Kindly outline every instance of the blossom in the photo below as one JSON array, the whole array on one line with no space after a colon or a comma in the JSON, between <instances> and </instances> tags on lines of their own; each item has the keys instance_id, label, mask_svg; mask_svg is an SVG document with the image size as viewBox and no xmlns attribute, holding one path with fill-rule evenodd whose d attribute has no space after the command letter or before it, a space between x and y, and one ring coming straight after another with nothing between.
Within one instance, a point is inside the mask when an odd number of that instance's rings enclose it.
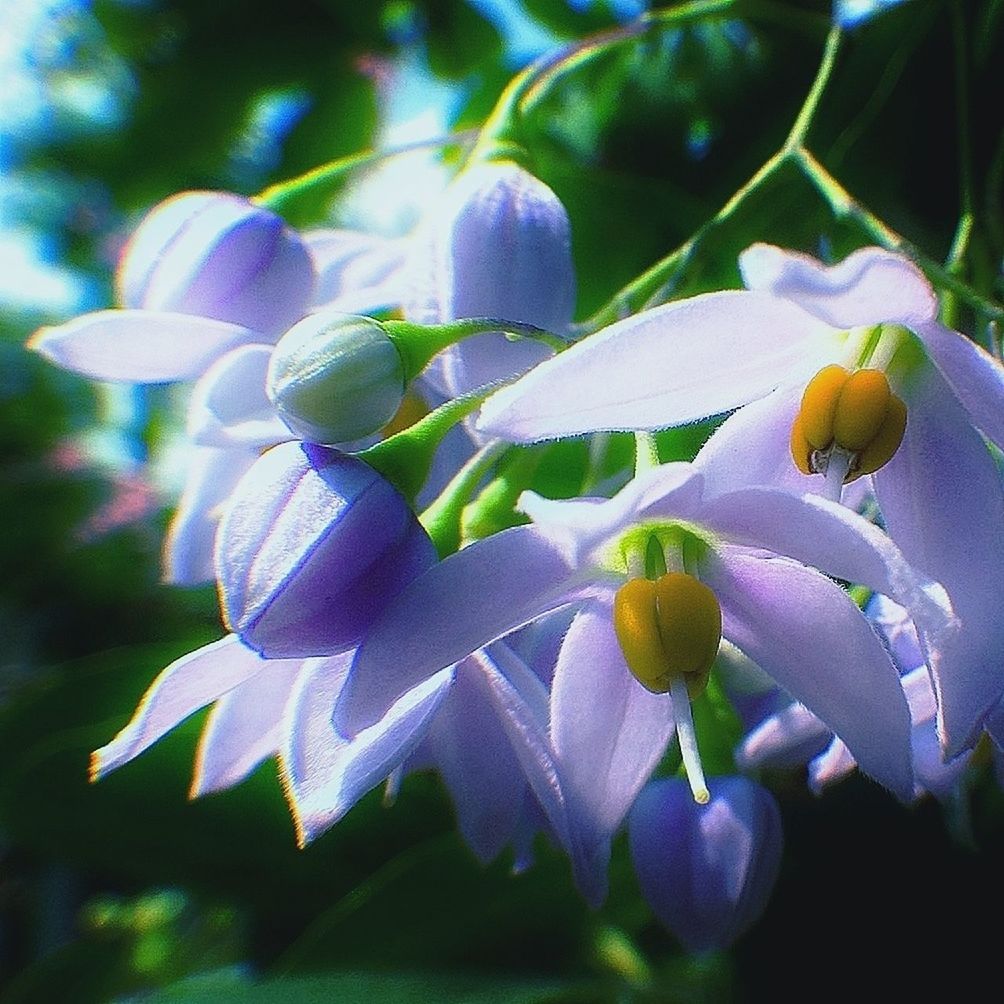
<instances>
[{"instance_id":1,"label":"blossom","mask_svg":"<svg viewBox=\"0 0 1004 1004\"><path fill-rule=\"evenodd\" d=\"M216 568L221 605L226 623L248 646L270 658L303 657L333 654L357 644L381 609L405 583L436 560L435 548L401 494L364 461L330 448L294 442L275 446L256 461L233 490L216 538Z\"/></svg>"},{"instance_id":2,"label":"blossom","mask_svg":"<svg viewBox=\"0 0 1004 1004\"><path fill-rule=\"evenodd\" d=\"M550 188L510 160L474 163L463 170L433 206L412 241L411 288L403 304L406 319L423 324L436 324L463 318L490 317L531 324L562 335L571 323L575 300L575 275L570 250L570 227L566 210ZM550 354L542 344L527 340L511 341L498 332L467 339L444 352L430 368L429 377L442 391L455 397L490 382L522 373Z\"/></svg>"},{"instance_id":3,"label":"blossom","mask_svg":"<svg viewBox=\"0 0 1004 1004\"><path fill-rule=\"evenodd\" d=\"M825 499L793 496L768 488L740 489L716 498L703 494L703 475L690 464L668 464L635 479L613 498L549 501L525 492L519 505L535 521L471 544L420 575L381 613L362 643L335 712L335 727L349 737L378 722L395 699L433 674L528 623L570 604L577 610L558 655L551 695L549 756L560 783L562 809L550 811L549 820L571 854L580 886L591 901L602 900L610 839L678 730L696 794L701 782L686 693L653 693L636 677L637 669L618 632L617 593L640 578L650 547L661 551L666 568L681 568L711 592L720 607L722 633L845 740L864 770L906 800L913 794L908 708L895 669L867 622L843 589L802 561L923 608L935 604L888 538L858 515Z\"/></svg>"},{"instance_id":4,"label":"blossom","mask_svg":"<svg viewBox=\"0 0 1004 1004\"><path fill-rule=\"evenodd\" d=\"M632 858L643 896L657 917L691 953L727 948L762 914L779 872L782 847L781 815L770 792L749 779L737 776L716 778L712 784L712 799L705 805L695 804L682 779L667 778L652 782L643 789L630 813L628 825Z\"/></svg>"},{"instance_id":5,"label":"blossom","mask_svg":"<svg viewBox=\"0 0 1004 1004\"><path fill-rule=\"evenodd\" d=\"M886 528L909 562L946 587L959 627L927 652L938 704L938 728L945 756L953 756L976 741L984 718L1004 694L1004 623L997 614L996 581L1004 564L1004 496L1000 475L982 437L1004 446L1004 366L972 342L937 322L935 294L920 271L907 258L876 248L862 249L830 269L805 256L758 243L743 253L739 262L748 290L713 293L654 308L605 329L544 364L485 403L481 431L519 441L614 428L655 429L690 421L746 404L720 428L703 450L700 464L710 492L723 492L740 483L772 484L795 492L826 491L839 496L841 471L836 464L826 486L824 476L802 474L791 455L792 429L803 408L806 383L825 366L840 362L855 372L867 366L881 372L906 409L906 423L900 448L870 477ZM853 477L854 451L844 451L840 461ZM966 547L958 546L958 527L966 528Z\"/></svg>"}]
</instances>

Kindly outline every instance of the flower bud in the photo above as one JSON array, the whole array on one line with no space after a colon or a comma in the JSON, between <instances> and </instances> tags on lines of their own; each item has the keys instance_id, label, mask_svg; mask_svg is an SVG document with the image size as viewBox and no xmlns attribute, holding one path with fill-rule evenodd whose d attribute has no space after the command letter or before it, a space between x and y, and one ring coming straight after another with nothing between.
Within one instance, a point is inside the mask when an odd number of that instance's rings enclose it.
<instances>
[{"instance_id":1,"label":"flower bud","mask_svg":"<svg viewBox=\"0 0 1004 1004\"><path fill-rule=\"evenodd\" d=\"M397 413L406 391L403 362L396 346L378 322L370 318L327 312L309 316L295 325L278 341L271 358L266 379L267 394L288 426L302 439L312 442L330 444L352 441L372 434L387 424Z\"/></svg>"},{"instance_id":2,"label":"flower bud","mask_svg":"<svg viewBox=\"0 0 1004 1004\"><path fill-rule=\"evenodd\" d=\"M241 325L273 338L305 314L312 295L315 279L313 261L301 238L278 215L234 194L220 192L183 192L161 203L146 216L126 246L117 275L117 288L121 306L191 314Z\"/></svg>"},{"instance_id":3,"label":"flower bud","mask_svg":"<svg viewBox=\"0 0 1004 1004\"><path fill-rule=\"evenodd\" d=\"M437 560L434 546L399 492L363 461L331 449L302 443L285 443L265 453L235 487L216 538L216 565L219 593L225 621L244 643L269 658L309 657L336 653L358 643L375 618L404 585Z\"/></svg>"},{"instance_id":4,"label":"flower bud","mask_svg":"<svg viewBox=\"0 0 1004 1004\"><path fill-rule=\"evenodd\" d=\"M435 324L470 317L493 317L531 324L561 335L571 323L575 301L575 280L570 248L570 227L566 209L550 188L513 162L478 163L464 170L448 188L419 235L415 248L412 296L405 303L405 317L418 323ZM511 341L495 332L469 339L447 350L442 359L442 388L452 394L464 393L487 382L524 372L550 354L545 346L529 341Z\"/></svg>"},{"instance_id":5,"label":"flower bud","mask_svg":"<svg viewBox=\"0 0 1004 1004\"><path fill-rule=\"evenodd\" d=\"M763 787L743 777L712 778L710 802L700 806L692 798L686 782L674 777L651 782L639 795L629 817L629 833L632 858L644 898L659 920L693 953L729 947L760 915L765 907L778 874L782 847L781 815L773 796Z\"/></svg>"}]
</instances>

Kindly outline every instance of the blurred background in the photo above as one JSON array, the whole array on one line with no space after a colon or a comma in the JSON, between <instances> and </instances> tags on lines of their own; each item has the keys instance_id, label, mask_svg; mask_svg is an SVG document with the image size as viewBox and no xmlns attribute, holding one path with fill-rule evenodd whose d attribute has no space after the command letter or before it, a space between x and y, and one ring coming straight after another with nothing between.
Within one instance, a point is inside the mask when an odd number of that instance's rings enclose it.
<instances>
[{"instance_id":1,"label":"blurred background","mask_svg":"<svg viewBox=\"0 0 1004 1004\"><path fill-rule=\"evenodd\" d=\"M361 150L384 151L290 219L403 235L450 176L509 78L536 56L638 16L643 0L374 0L0 0L0 639L0 1002L118 1000L460 1002L716 1001L861 996L876 969L908 992L944 975L956 990L996 972L995 904L1004 892L1004 804L988 765L974 771L957 805L901 807L876 786L855 776L817 800L797 774L769 778L782 803L787 844L779 885L763 919L730 953L690 960L641 902L622 839L615 847L610 900L594 913L576 895L564 857L541 843L534 869L512 878L508 859L482 869L454 831L448 799L432 776L410 777L392 808L375 791L317 844L299 852L272 763L237 789L192 803L185 798L202 714L96 787L87 783L88 753L119 731L157 671L180 654L223 635L213 590L163 587L158 553L179 477L179 390L93 385L26 352L22 344L35 328L115 303L111 277L123 242L147 208L180 189L215 188L251 195L272 183ZM848 39L809 144L848 189L931 258L945 260L963 211L976 220L964 274L984 294L1001 293L1004 177L1000 68L1004 63L1004 8L994 0L750 2L727 13L617 48L565 75L538 98L522 127L536 170L569 207L583 319L640 271L689 238L781 144L812 81L833 16L845 23ZM679 281L678 294L737 284L736 253L757 239L838 257L864 240L831 214L799 176L780 174L709 241Z\"/></svg>"}]
</instances>

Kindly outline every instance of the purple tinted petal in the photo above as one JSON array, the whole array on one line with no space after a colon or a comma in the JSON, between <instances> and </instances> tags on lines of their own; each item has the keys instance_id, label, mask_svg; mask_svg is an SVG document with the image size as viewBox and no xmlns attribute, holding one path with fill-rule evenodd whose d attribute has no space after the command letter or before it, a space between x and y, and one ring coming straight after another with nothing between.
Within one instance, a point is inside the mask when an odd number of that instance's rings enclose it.
<instances>
[{"instance_id":1,"label":"purple tinted petal","mask_svg":"<svg viewBox=\"0 0 1004 1004\"><path fill-rule=\"evenodd\" d=\"M842 779L852 772L857 765L847 746L839 738L834 737L827 748L809 763L809 785L815 794L820 794L825 787Z\"/></svg>"},{"instance_id":2,"label":"purple tinted petal","mask_svg":"<svg viewBox=\"0 0 1004 1004\"><path fill-rule=\"evenodd\" d=\"M235 324L177 313L147 310L108 310L86 314L57 327L41 328L30 341L28 346L61 367L97 380L155 383L196 379L215 360L230 350L256 340L250 329Z\"/></svg>"},{"instance_id":3,"label":"purple tinted petal","mask_svg":"<svg viewBox=\"0 0 1004 1004\"><path fill-rule=\"evenodd\" d=\"M284 734L281 761L286 793L294 814L300 845L310 842L337 822L365 794L402 765L426 735L429 724L449 691L453 678L453 669L444 670L403 695L381 720L349 741L337 732L332 723L332 711L348 675L353 652L345 652L327 659L312 660L289 704L289 726Z\"/></svg>"},{"instance_id":4,"label":"purple tinted petal","mask_svg":"<svg viewBox=\"0 0 1004 1004\"><path fill-rule=\"evenodd\" d=\"M668 304L634 315L584 339L485 401L477 427L483 432L512 441L523 442L603 430L654 430L706 418L759 398L777 387L808 379L832 353L838 334L787 302L763 294L726 290Z\"/></svg>"},{"instance_id":5,"label":"purple tinted petal","mask_svg":"<svg viewBox=\"0 0 1004 1004\"><path fill-rule=\"evenodd\" d=\"M118 276L118 286L123 306L196 315L246 326L269 336L276 336L306 312L315 281L313 263L301 239L276 214L231 193L191 192L180 194L154 208L143 220L124 252Z\"/></svg>"},{"instance_id":6,"label":"purple tinted petal","mask_svg":"<svg viewBox=\"0 0 1004 1004\"><path fill-rule=\"evenodd\" d=\"M500 725L492 699L491 686L473 656L458 664L453 689L432 722L426 742L434 762L452 796L460 833L482 863L492 861L513 837L521 815L526 781L506 733Z\"/></svg>"},{"instance_id":7,"label":"purple tinted petal","mask_svg":"<svg viewBox=\"0 0 1004 1004\"><path fill-rule=\"evenodd\" d=\"M404 310L408 319L427 324L469 317L495 317L532 324L562 334L571 322L575 301L575 281L570 249L570 229L567 213L558 198L546 185L512 162L492 162L469 167L450 185L418 234L412 258L414 288ZM461 394L487 382L523 372L550 354L542 344L524 340L510 341L498 333L468 339L446 351L441 372L445 388L452 394Z\"/></svg>"},{"instance_id":8,"label":"purple tinted petal","mask_svg":"<svg viewBox=\"0 0 1004 1004\"><path fill-rule=\"evenodd\" d=\"M409 248L407 241L347 230L326 229L304 233L303 239L315 264L317 283L313 300L313 309L324 308L333 301L346 302L348 298L376 306L389 306L400 302L405 286L404 266ZM363 307L353 307L349 312L368 313Z\"/></svg>"},{"instance_id":9,"label":"purple tinted petal","mask_svg":"<svg viewBox=\"0 0 1004 1004\"><path fill-rule=\"evenodd\" d=\"M972 419L972 423L999 447L1004 449L1004 365L968 338L933 321L923 325L916 325L914 329L923 341L928 352Z\"/></svg>"},{"instance_id":10,"label":"purple tinted petal","mask_svg":"<svg viewBox=\"0 0 1004 1004\"><path fill-rule=\"evenodd\" d=\"M575 594L572 570L560 552L531 527L516 527L475 543L435 565L402 591L373 626L358 653L352 676L336 713L336 722L348 736L378 721L397 697L433 673L460 660L480 647L569 602Z\"/></svg>"},{"instance_id":11,"label":"purple tinted petal","mask_svg":"<svg viewBox=\"0 0 1004 1004\"><path fill-rule=\"evenodd\" d=\"M278 752L282 738L281 726L285 709L303 664L298 660L276 660L268 662L263 670L219 699L210 714L201 737L191 791L192 798L228 788L245 779L262 761Z\"/></svg>"},{"instance_id":12,"label":"purple tinted petal","mask_svg":"<svg viewBox=\"0 0 1004 1004\"><path fill-rule=\"evenodd\" d=\"M167 581L179 585L195 585L212 581L214 577L213 551L216 532L225 502L240 480L258 458L258 450L193 447L190 451L182 494L168 530L163 553L164 576Z\"/></svg>"},{"instance_id":13,"label":"purple tinted petal","mask_svg":"<svg viewBox=\"0 0 1004 1004\"><path fill-rule=\"evenodd\" d=\"M819 753L832 737L832 733L820 720L801 704L793 702L762 722L745 737L735 753L736 765L741 769L777 768L782 769L802 765Z\"/></svg>"},{"instance_id":14,"label":"purple tinted petal","mask_svg":"<svg viewBox=\"0 0 1004 1004\"><path fill-rule=\"evenodd\" d=\"M560 652L553 685L551 715L553 745L573 827L572 852L577 881L584 896L594 905L602 901L606 892L606 868L609 843L636 796L660 760L674 732L672 701L667 694L651 694L635 680L626 664L613 627L612 596L603 601L591 601L575 618Z\"/></svg>"},{"instance_id":15,"label":"purple tinted petal","mask_svg":"<svg viewBox=\"0 0 1004 1004\"><path fill-rule=\"evenodd\" d=\"M723 633L838 735L847 744L864 771L908 802L912 796L913 782L910 755L910 714L896 671L868 622L840 587L813 570L786 559L757 557L725 547L702 563L701 578L715 593L723 611Z\"/></svg>"},{"instance_id":16,"label":"purple tinted petal","mask_svg":"<svg viewBox=\"0 0 1004 1004\"><path fill-rule=\"evenodd\" d=\"M331 653L355 644L401 586L435 561L434 547L401 495L368 465L353 457L321 447L289 442L267 452L251 469L235 489L217 535L216 562L221 598L227 620L248 644L270 657L300 657Z\"/></svg>"},{"instance_id":17,"label":"purple tinted petal","mask_svg":"<svg viewBox=\"0 0 1004 1004\"><path fill-rule=\"evenodd\" d=\"M255 344L234 349L219 359L204 373L193 389L186 418L187 434L194 442L217 447L235 446L264 447L293 438L289 429L277 415L265 392L265 375L272 352L272 346Z\"/></svg>"},{"instance_id":18,"label":"purple tinted petal","mask_svg":"<svg viewBox=\"0 0 1004 1004\"><path fill-rule=\"evenodd\" d=\"M928 363L915 372L903 393L909 410L904 440L892 460L874 475L875 490L887 528L908 561L945 585L960 627L927 650L939 701L939 729L946 754L952 756L974 743L984 715L996 704L1004 690L1004 620L1000 615L998 582L1004 563L1004 490L993 458L937 369Z\"/></svg>"},{"instance_id":19,"label":"purple tinted petal","mask_svg":"<svg viewBox=\"0 0 1004 1004\"><path fill-rule=\"evenodd\" d=\"M847 328L884 323L896 323L909 326L930 320L936 315L937 303L934 293L919 268L903 256L874 247L858 250L836 265L828 267L810 256L765 244L754 244L740 255L739 264L747 288L773 294L791 301L813 316L837 328Z\"/></svg>"},{"instance_id":20,"label":"purple tinted petal","mask_svg":"<svg viewBox=\"0 0 1004 1004\"><path fill-rule=\"evenodd\" d=\"M194 712L216 700L262 671L268 664L255 653L242 645L236 636L231 635L177 659L161 672L144 696L129 723L112 741L92 754L91 778L97 780L137 756Z\"/></svg>"},{"instance_id":21,"label":"purple tinted petal","mask_svg":"<svg viewBox=\"0 0 1004 1004\"><path fill-rule=\"evenodd\" d=\"M778 874L782 848L781 814L770 792L746 778L712 778L708 805L697 805L683 779L664 779L648 785L639 797L631 813L629 828L631 853L643 896L660 921L693 953L729 947L763 912Z\"/></svg>"}]
</instances>

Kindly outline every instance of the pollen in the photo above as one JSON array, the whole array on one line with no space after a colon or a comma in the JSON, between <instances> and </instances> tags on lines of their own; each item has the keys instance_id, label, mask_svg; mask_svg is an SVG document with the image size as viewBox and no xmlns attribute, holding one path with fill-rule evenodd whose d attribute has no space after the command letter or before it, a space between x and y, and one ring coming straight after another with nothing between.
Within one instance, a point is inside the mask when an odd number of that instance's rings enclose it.
<instances>
[{"instance_id":1,"label":"pollen","mask_svg":"<svg viewBox=\"0 0 1004 1004\"><path fill-rule=\"evenodd\" d=\"M617 637L629 668L642 685L654 693L665 693L671 689L674 679L682 679L692 700L703 692L721 640L722 622L721 610L714 592L688 573L670 572L654 580L632 579L619 589L615 597L614 624Z\"/></svg>"},{"instance_id":2,"label":"pollen","mask_svg":"<svg viewBox=\"0 0 1004 1004\"><path fill-rule=\"evenodd\" d=\"M862 369L851 372L837 365L829 365L819 371L808 384L802 397L800 410L792 425L790 441L792 457L799 470L806 474L825 473L829 455L835 448L852 457L845 482L875 471L890 461L901 443L906 428L906 405L891 390L885 374L878 369Z\"/></svg>"}]
</instances>

